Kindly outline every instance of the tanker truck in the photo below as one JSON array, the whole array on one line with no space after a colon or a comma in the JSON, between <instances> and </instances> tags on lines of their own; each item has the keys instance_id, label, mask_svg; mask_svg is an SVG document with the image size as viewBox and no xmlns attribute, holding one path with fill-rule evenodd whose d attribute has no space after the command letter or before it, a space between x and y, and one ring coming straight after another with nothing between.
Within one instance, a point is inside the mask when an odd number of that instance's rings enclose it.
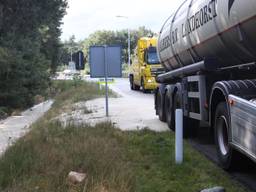
<instances>
[{"instance_id":1,"label":"tanker truck","mask_svg":"<svg viewBox=\"0 0 256 192\"><path fill-rule=\"evenodd\" d=\"M175 110L180 107L183 110L184 136L190 136L195 130L195 128L205 129L209 129L214 136L217 153L220 164L224 169L231 169L235 167L238 159L242 153L256 162L256 44L256 0L186 0L180 6L165 22L159 34L157 49L158 56L161 63L165 70L165 73L158 75L156 79L159 85L155 92L155 107L156 113L161 121L165 121L171 129L175 130Z\"/></svg>"}]
</instances>

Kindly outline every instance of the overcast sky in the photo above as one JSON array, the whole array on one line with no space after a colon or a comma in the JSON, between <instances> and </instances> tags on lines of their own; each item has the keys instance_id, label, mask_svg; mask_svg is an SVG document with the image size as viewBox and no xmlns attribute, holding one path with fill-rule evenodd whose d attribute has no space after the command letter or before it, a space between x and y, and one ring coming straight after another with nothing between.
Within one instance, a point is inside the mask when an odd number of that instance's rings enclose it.
<instances>
[{"instance_id":1,"label":"overcast sky","mask_svg":"<svg viewBox=\"0 0 256 192\"><path fill-rule=\"evenodd\" d=\"M75 34L76 40L82 40L92 33L97 30L111 30L128 29L126 28L135 29L140 26L144 26L154 31L155 32L159 32L161 27L164 22L173 12L184 0L104 0L68 0L69 6L67 13L63 20L62 30L63 32L62 36L62 40L68 39L71 35ZM117 18L116 15L120 15L128 17L128 19L122 18Z\"/></svg>"}]
</instances>

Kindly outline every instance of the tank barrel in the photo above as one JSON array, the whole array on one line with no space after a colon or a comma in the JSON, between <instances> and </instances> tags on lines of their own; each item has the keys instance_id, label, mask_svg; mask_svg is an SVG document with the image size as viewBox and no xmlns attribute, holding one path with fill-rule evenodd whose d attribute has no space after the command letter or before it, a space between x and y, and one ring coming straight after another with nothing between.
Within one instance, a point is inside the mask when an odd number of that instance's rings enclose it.
<instances>
[{"instance_id":1,"label":"tank barrel","mask_svg":"<svg viewBox=\"0 0 256 192\"><path fill-rule=\"evenodd\" d=\"M233 4L229 4L229 1L224 1L210 0L200 0L196 1L186 0L164 24L158 38L158 55L162 64L168 72L169 71L202 61L204 58L213 57L224 67L234 66L244 63L255 62L256 60L256 6L256 1L248 0L238 1L240 0L233 0Z\"/></svg>"},{"instance_id":2,"label":"tank barrel","mask_svg":"<svg viewBox=\"0 0 256 192\"><path fill-rule=\"evenodd\" d=\"M199 71L213 71L217 70L220 66L218 64L215 59L213 59L209 58L204 60L184 67L169 71L169 72L157 76L156 80L158 83L162 83L171 82L180 77L184 76L191 75Z\"/></svg>"}]
</instances>

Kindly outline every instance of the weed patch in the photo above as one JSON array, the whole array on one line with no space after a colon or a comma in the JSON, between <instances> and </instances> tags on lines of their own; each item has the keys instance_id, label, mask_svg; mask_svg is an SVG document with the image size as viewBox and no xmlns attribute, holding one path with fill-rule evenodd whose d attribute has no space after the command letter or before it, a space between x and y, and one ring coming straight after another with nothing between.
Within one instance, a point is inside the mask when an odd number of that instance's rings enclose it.
<instances>
[{"instance_id":1,"label":"weed patch","mask_svg":"<svg viewBox=\"0 0 256 192\"><path fill-rule=\"evenodd\" d=\"M0 160L0 191L12 192L45 191L63 192L67 191L106 192L195 192L218 185L225 187L227 192L246 192L244 188L234 181L223 171L193 149L185 141L184 163L181 165L176 165L174 155L174 135L169 132L158 133L147 130L128 132L123 132L115 128L111 122L100 123L93 127L86 124L77 126L71 124L64 127L57 121L48 121L59 115L64 111L71 110L74 103L91 99L103 95L103 94L94 83L78 82L65 82L57 81L55 86L58 93L55 98L55 103L50 111L42 118L31 127L31 131L25 136L20 139L11 147L7 150ZM70 185L67 180L67 176L70 171L82 172L87 174L87 178L85 182L78 185ZM84 113L91 112L85 109Z\"/></svg>"},{"instance_id":2,"label":"weed patch","mask_svg":"<svg viewBox=\"0 0 256 192\"><path fill-rule=\"evenodd\" d=\"M85 125L77 127L69 126L64 129L57 123L52 123L45 125L39 123L33 126L33 131L23 138L14 146L10 148L0 162L0 186L8 191L31 191L36 188L42 191L67 191L74 188L80 191L84 189L86 183L86 191L95 191L96 188L104 187L109 191L131 191L134 186L132 172L129 161L125 160L125 148L123 144L123 140L115 136L117 130L109 123L103 123L92 127ZM88 181L78 186L70 186L66 180L67 175L71 170L79 172L85 172L88 176Z\"/></svg>"}]
</instances>

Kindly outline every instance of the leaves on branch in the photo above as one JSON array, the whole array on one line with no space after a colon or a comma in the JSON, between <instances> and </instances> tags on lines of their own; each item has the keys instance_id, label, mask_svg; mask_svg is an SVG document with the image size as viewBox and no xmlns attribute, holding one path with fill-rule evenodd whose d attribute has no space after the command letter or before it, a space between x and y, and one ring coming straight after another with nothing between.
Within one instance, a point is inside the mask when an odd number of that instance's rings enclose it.
<instances>
[{"instance_id":1,"label":"leaves on branch","mask_svg":"<svg viewBox=\"0 0 256 192\"><path fill-rule=\"evenodd\" d=\"M21 108L33 104L33 97L38 94L43 94L48 86L49 82L50 73L54 71L59 62L60 55L59 57L60 38L61 32L60 27L62 18L66 14L67 0L17 0L4 0L0 2L0 106L17 107Z\"/></svg>"}]
</instances>

